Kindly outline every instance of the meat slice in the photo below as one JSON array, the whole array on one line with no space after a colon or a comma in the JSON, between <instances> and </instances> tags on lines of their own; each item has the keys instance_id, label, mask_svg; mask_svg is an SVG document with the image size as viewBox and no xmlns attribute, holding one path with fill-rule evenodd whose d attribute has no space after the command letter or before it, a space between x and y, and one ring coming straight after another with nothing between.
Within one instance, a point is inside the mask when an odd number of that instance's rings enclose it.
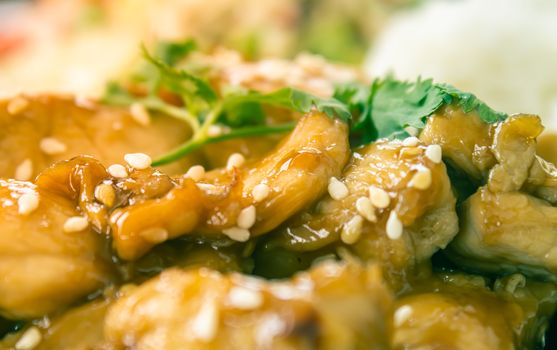
<instances>
[{"instance_id":1,"label":"meat slice","mask_svg":"<svg viewBox=\"0 0 557 350\"><path fill-rule=\"evenodd\" d=\"M530 276L535 276L550 280L557 281L557 209L545 201L522 192L510 192L494 193L484 187L466 201L462 209L461 224L461 229L458 235L449 247L447 254L452 260L469 269L502 273L506 273L519 271Z\"/></svg>"},{"instance_id":2,"label":"meat slice","mask_svg":"<svg viewBox=\"0 0 557 350\"><path fill-rule=\"evenodd\" d=\"M330 193L311 210L302 213L282 227L263 247L271 255L276 248L306 253L334 247L343 246L366 260L371 259L380 261L391 280L404 281L406 274L422 262L428 260L435 251L446 246L458 231L458 221L455 210L455 200L444 165L439 158L429 159L426 145L417 143L406 147L402 141L384 141L384 140L355 151L351 161L336 184L330 185ZM345 197L335 198L336 185L346 189Z\"/></svg>"},{"instance_id":3,"label":"meat slice","mask_svg":"<svg viewBox=\"0 0 557 350\"><path fill-rule=\"evenodd\" d=\"M528 281L522 275L516 274L497 280L493 289L487 288L483 277L455 274L445 274L430 280L425 280L413 291L397 300L395 304L393 316L390 320L392 331L392 349L449 349L462 350L471 349L486 350L531 349L543 347L543 334L557 305L557 287L551 284Z\"/></svg>"},{"instance_id":4,"label":"meat slice","mask_svg":"<svg viewBox=\"0 0 557 350\"><path fill-rule=\"evenodd\" d=\"M106 175L104 168L92 160L82 160L80 164L74 167L50 169L39 176L35 184L11 180L0 180L0 278L0 314L8 318L22 319L39 317L62 308L108 283L112 275L106 239L92 229L97 223L94 218L88 226L68 225L67 220L81 215L78 205L78 197L82 198L81 203L93 212L102 212L102 208L93 206L86 198L92 196L90 184ZM80 223L84 219L76 219Z\"/></svg>"},{"instance_id":5,"label":"meat slice","mask_svg":"<svg viewBox=\"0 0 557 350\"><path fill-rule=\"evenodd\" d=\"M130 290L109 309L105 322L105 338L114 349L160 349L168 350L189 348L202 349L387 349L384 318L391 304L391 296L382 282L379 269L375 266L364 267L356 264L324 263L307 272L301 273L289 281L271 282L235 274L225 276L206 269L184 271L175 269L165 271L158 277L136 288Z\"/></svg>"},{"instance_id":6,"label":"meat slice","mask_svg":"<svg viewBox=\"0 0 557 350\"><path fill-rule=\"evenodd\" d=\"M153 115L149 126L138 123L127 110L99 105L91 101L78 98L72 99L67 97L43 95L45 96L19 96L9 100L0 100L0 151L4 155L0 163L0 177L30 180L54 162L69 159L76 156L85 155L93 156L105 164L120 163L125 153L142 152L154 157L169 151L189 138L191 134L189 128L185 123L163 115ZM163 167L163 170L171 174L183 173L190 161L185 159L177 163Z\"/></svg>"}]
</instances>

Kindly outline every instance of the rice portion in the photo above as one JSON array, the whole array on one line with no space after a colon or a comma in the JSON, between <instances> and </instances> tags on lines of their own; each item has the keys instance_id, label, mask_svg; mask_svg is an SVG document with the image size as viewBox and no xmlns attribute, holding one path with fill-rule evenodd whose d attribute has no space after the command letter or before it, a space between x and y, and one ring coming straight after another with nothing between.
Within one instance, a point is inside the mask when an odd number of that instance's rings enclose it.
<instances>
[{"instance_id":1,"label":"rice portion","mask_svg":"<svg viewBox=\"0 0 557 350\"><path fill-rule=\"evenodd\" d=\"M395 16L380 35L366 61L366 73L372 77L392 72L399 78L414 79L418 76L433 78L437 81L450 83L462 90L473 92L495 109L509 113L536 113L542 117L547 128L557 132L557 2L550 0L466 0L462 1L432 1L419 8Z\"/></svg>"}]
</instances>

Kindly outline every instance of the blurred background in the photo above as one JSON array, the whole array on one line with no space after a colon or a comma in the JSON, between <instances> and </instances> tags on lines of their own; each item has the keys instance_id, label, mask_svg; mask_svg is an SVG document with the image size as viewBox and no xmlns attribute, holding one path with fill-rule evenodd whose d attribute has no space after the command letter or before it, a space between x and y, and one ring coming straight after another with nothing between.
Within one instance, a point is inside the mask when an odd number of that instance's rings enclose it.
<instances>
[{"instance_id":1,"label":"blurred background","mask_svg":"<svg viewBox=\"0 0 557 350\"><path fill-rule=\"evenodd\" d=\"M300 52L319 54L332 61L350 64L360 68L367 80L390 73L400 78L431 77L440 82L448 82L463 90L471 91L495 108L509 113L524 112L540 114L549 129L557 130L557 0L258 0L62 0L0 1L0 95L7 96L22 92L61 92L95 96L101 93L107 80L124 74L138 57L138 44L193 37L206 49L223 46L237 50L247 59L278 57L290 58Z\"/></svg>"}]
</instances>

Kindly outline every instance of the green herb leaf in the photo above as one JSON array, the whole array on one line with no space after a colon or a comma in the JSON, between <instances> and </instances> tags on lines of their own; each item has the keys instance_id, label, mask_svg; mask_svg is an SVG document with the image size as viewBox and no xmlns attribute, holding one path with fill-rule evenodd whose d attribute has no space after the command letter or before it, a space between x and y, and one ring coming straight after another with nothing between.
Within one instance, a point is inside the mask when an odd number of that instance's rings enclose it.
<instances>
[{"instance_id":1,"label":"green herb leaf","mask_svg":"<svg viewBox=\"0 0 557 350\"><path fill-rule=\"evenodd\" d=\"M236 108L246 103L257 103L279 107L302 113L307 113L311 111L313 107L332 118L336 117L344 121L351 120L351 114L345 104L333 98L321 98L311 94L292 88L283 88L272 93L264 94L254 91L250 91L246 93L238 93L227 96L224 102L224 111Z\"/></svg>"},{"instance_id":2,"label":"green herb leaf","mask_svg":"<svg viewBox=\"0 0 557 350\"><path fill-rule=\"evenodd\" d=\"M158 44L155 50L155 56L168 65L173 66L188 56L189 54L197 49L197 44L193 39L188 39L184 41L175 42L171 41L165 41L158 43Z\"/></svg>"},{"instance_id":3,"label":"green herb leaf","mask_svg":"<svg viewBox=\"0 0 557 350\"><path fill-rule=\"evenodd\" d=\"M202 101L209 105L213 104L217 99L217 94L209 84L202 79L195 76L183 70L175 68L162 61L162 60L154 57L149 54L145 47L142 47L143 54L146 60L155 66L158 70L161 76L162 84L171 91L182 97L187 103L196 104L200 101Z\"/></svg>"}]
</instances>

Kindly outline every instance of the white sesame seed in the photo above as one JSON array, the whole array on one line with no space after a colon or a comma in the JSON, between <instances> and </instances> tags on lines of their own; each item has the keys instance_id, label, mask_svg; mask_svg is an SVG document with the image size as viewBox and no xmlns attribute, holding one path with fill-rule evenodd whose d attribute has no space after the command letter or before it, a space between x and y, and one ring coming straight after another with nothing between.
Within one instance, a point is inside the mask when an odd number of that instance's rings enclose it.
<instances>
[{"instance_id":1,"label":"white sesame seed","mask_svg":"<svg viewBox=\"0 0 557 350\"><path fill-rule=\"evenodd\" d=\"M33 174L33 164L31 160L32 159L26 159L23 161L16 167L14 176L16 180L25 181L26 181L30 180Z\"/></svg>"},{"instance_id":2,"label":"white sesame seed","mask_svg":"<svg viewBox=\"0 0 557 350\"><path fill-rule=\"evenodd\" d=\"M205 192L216 192L218 187L212 184L198 183L195 185L201 190Z\"/></svg>"},{"instance_id":3,"label":"white sesame seed","mask_svg":"<svg viewBox=\"0 0 557 350\"><path fill-rule=\"evenodd\" d=\"M147 126L150 124L151 120L150 115L145 106L139 103L133 103L130 107L130 113L133 119L139 124L143 126Z\"/></svg>"},{"instance_id":4,"label":"white sesame seed","mask_svg":"<svg viewBox=\"0 0 557 350\"><path fill-rule=\"evenodd\" d=\"M255 224L256 220L256 210L255 206L251 205L247 207L242 209L239 214L237 218L237 224L239 228L248 229L252 227Z\"/></svg>"},{"instance_id":5,"label":"white sesame seed","mask_svg":"<svg viewBox=\"0 0 557 350\"><path fill-rule=\"evenodd\" d=\"M224 129L223 127L219 125L214 124L210 126L209 127L207 131L207 135L211 137L216 137L221 135L224 133Z\"/></svg>"},{"instance_id":6,"label":"white sesame seed","mask_svg":"<svg viewBox=\"0 0 557 350\"><path fill-rule=\"evenodd\" d=\"M12 115L15 115L20 113L24 111L29 105L29 101L25 98L21 96L19 96L10 100L10 101L7 106L7 112Z\"/></svg>"},{"instance_id":7,"label":"white sesame seed","mask_svg":"<svg viewBox=\"0 0 557 350\"><path fill-rule=\"evenodd\" d=\"M263 302L263 297L260 292L243 287L236 286L230 289L227 298L227 303L232 306L239 309L244 309L248 310L258 308Z\"/></svg>"},{"instance_id":8,"label":"white sesame seed","mask_svg":"<svg viewBox=\"0 0 557 350\"><path fill-rule=\"evenodd\" d=\"M328 189L328 191L331 197L336 200L340 200L348 196L349 192L349 191L346 185L335 177L331 177L329 180Z\"/></svg>"},{"instance_id":9,"label":"white sesame seed","mask_svg":"<svg viewBox=\"0 0 557 350\"><path fill-rule=\"evenodd\" d=\"M341 234L341 240L346 244L353 244L358 241L360 237L362 232L363 220L362 216L356 215L350 219L343 227Z\"/></svg>"},{"instance_id":10,"label":"white sesame seed","mask_svg":"<svg viewBox=\"0 0 557 350\"><path fill-rule=\"evenodd\" d=\"M411 137L408 137L402 141L402 145L405 146L410 147L414 147L418 145L419 144L419 140L418 138L414 136L409 136Z\"/></svg>"},{"instance_id":11,"label":"white sesame seed","mask_svg":"<svg viewBox=\"0 0 557 350\"><path fill-rule=\"evenodd\" d=\"M399 218L398 217L397 213L393 210L394 211L391 211L386 224L386 233L389 238L393 240L400 238L403 232L403 225Z\"/></svg>"},{"instance_id":12,"label":"white sesame seed","mask_svg":"<svg viewBox=\"0 0 557 350\"><path fill-rule=\"evenodd\" d=\"M19 339L15 345L15 350L32 350L38 346L42 339L42 335L40 331L37 327L33 326L28 328Z\"/></svg>"},{"instance_id":13,"label":"white sesame seed","mask_svg":"<svg viewBox=\"0 0 557 350\"><path fill-rule=\"evenodd\" d=\"M237 227L233 227L231 228L225 229L221 232L233 240L236 241L240 242L244 242L248 240L250 236L250 234L249 230L243 228Z\"/></svg>"},{"instance_id":14,"label":"white sesame seed","mask_svg":"<svg viewBox=\"0 0 557 350\"><path fill-rule=\"evenodd\" d=\"M245 158L242 154L238 153L233 153L235 154L230 155L227 162L227 169L238 168L242 166L245 162Z\"/></svg>"},{"instance_id":15,"label":"white sesame seed","mask_svg":"<svg viewBox=\"0 0 557 350\"><path fill-rule=\"evenodd\" d=\"M191 325L191 330L196 338L199 340L207 342L211 341L216 335L218 327L219 315L217 305L213 299L208 299L203 302L200 308Z\"/></svg>"},{"instance_id":16,"label":"white sesame seed","mask_svg":"<svg viewBox=\"0 0 557 350\"><path fill-rule=\"evenodd\" d=\"M153 227L141 231L139 234L140 236L149 242L154 243L160 243L165 241L168 239L169 235L167 230L161 227Z\"/></svg>"},{"instance_id":17,"label":"white sesame seed","mask_svg":"<svg viewBox=\"0 0 557 350\"><path fill-rule=\"evenodd\" d=\"M195 165L191 167L190 167L186 173L185 176L192 179L194 181L200 181L205 175L205 170L203 166L199 165Z\"/></svg>"},{"instance_id":18,"label":"white sesame seed","mask_svg":"<svg viewBox=\"0 0 557 350\"><path fill-rule=\"evenodd\" d=\"M42 152L48 155L55 155L63 153L67 150L67 146L59 140L53 137L46 137L41 140L39 146Z\"/></svg>"},{"instance_id":19,"label":"white sesame seed","mask_svg":"<svg viewBox=\"0 0 557 350\"><path fill-rule=\"evenodd\" d=\"M111 184L101 183L95 187L94 195L97 200L101 203L109 207L111 207L114 203L116 195L114 189Z\"/></svg>"},{"instance_id":20,"label":"white sesame seed","mask_svg":"<svg viewBox=\"0 0 557 350\"><path fill-rule=\"evenodd\" d=\"M142 153L129 153L124 155L124 160L132 167L140 170L145 169L151 166L152 161L150 157L146 154Z\"/></svg>"},{"instance_id":21,"label":"white sesame seed","mask_svg":"<svg viewBox=\"0 0 557 350\"><path fill-rule=\"evenodd\" d=\"M119 164L113 164L109 166L107 170L110 175L117 178L124 178L128 176L128 174L127 170L123 165Z\"/></svg>"},{"instance_id":22,"label":"white sesame seed","mask_svg":"<svg viewBox=\"0 0 557 350\"><path fill-rule=\"evenodd\" d=\"M431 144L433 145L428 145L425 152L425 156L432 161L432 162L437 164L441 162L442 158L442 150L441 146L436 144Z\"/></svg>"},{"instance_id":23,"label":"white sesame seed","mask_svg":"<svg viewBox=\"0 0 557 350\"><path fill-rule=\"evenodd\" d=\"M256 203L261 201L267 198L270 193L270 188L268 185L264 184L259 184L255 186L254 187L251 194L253 199Z\"/></svg>"},{"instance_id":24,"label":"white sesame seed","mask_svg":"<svg viewBox=\"0 0 557 350\"><path fill-rule=\"evenodd\" d=\"M356 204L356 208L359 214L362 216L367 220L371 222L376 222L377 218L375 214L375 209L371 201L368 197L361 197L357 199Z\"/></svg>"},{"instance_id":25,"label":"white sesame seed","mask_svg":"<svg viewBox=\"0 0 557 350\"><path fill-rule=\"evenodd\" d=\"M75 216L67 219L64 224L63 227L64 232L79 232L84 230L89 226L87 218L81 216Z\"/></svg>"},{"instance_id":26,"label":"white sesame seed","mask_svg":"<svg viewBox=\"0 0 557 350\"><path fill-rule=\"evenodd\" d=\"M413 310L411 306L407 305L403 305L396 310L393 317L393 322L395 327L399 327L406 323L411 316L413 312Z\"/></svg>"},{"instance_id":27,"label":"white sesame seed","mask_svg":"<svg viewBox=\"0 0 557 350\"><path fill-rule=\"evenodd\" d=\"M39 195L36 193L24 193L26 194L21 195L18 200L18 213L22 215L26 215L32 212L38 208L39 202Z\"/></svg>"},{"instance_id":28,"label":"white sesame seed","mask_svg":"<svg viewBox=\"0 0 557 350\"><path fill-rule=\"evenodd\" d=\"M424 190L430 187L430 186L432 182L432 177L431 172L428 168L425 168L418 170L414 175L408 184L408 187L415 188L420 190Z\"/></svg>"},{"instance_id":29,"label":"white sesame seed","mask_svg":"<svg viewBox=\"0 0 557 350\"><path fill-rule=\"evenodd\" d=\"M390 198L388 193L384 190L378 187L374 186L370 186L369 189L369 194L372 205L378 208L385 208L389 206L390 202Z\"/></svg>"}]
</instances>

